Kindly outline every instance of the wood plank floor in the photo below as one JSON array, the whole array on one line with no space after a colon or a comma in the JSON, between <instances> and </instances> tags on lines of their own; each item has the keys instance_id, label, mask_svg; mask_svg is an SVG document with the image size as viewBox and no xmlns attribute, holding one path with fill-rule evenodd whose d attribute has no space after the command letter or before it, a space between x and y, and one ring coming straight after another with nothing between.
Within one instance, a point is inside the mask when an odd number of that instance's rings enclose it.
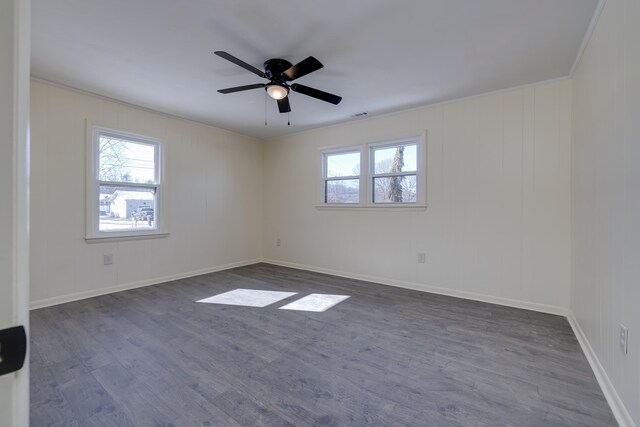
<instances>
[{"instance_id":1,"label":"wood plank floor","mask_svg":"<svg viewBox=\"0 0 640 427\"><path fill-rule=\"evenodd\" d=\"M31 423L35 426L197 426L322 426L606 426L617 425L566 318L262 264L258 264L31 311ZM266 308L200 304L193 301L238 288L299 292L294 296ZM278 310L280 306L311 293L345 294L352 297L323 313Z\"/></svg>"}]
</instances>

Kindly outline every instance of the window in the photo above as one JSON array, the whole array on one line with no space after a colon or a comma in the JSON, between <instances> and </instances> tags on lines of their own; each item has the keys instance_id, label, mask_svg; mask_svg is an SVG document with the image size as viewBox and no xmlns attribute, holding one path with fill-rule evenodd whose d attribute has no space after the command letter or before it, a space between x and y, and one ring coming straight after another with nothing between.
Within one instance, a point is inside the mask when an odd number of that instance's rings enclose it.
<instances>
[{"instance_id":1,"label":"window","mask_svg":"<svg viewBox=\"0 0 640 427\"><path fill-rule=\"evenodd\" d=\"M358 151L336 152L325 152L323 158L323 183L324 203L329 204L356 204L360 202L360 169L361 153L359 149Z\"/></svg>"},{"instance_id":2,"label":"window","mask_svg":"<svg viewBox=\"0 0 640 427\"><path fill-rule=\"evenodd\" d=\"M417 203L417 142L409 143L404 142L391 145L370 146L372 203Z\"/></svg>"},{"instance_id":3,"label":"window","mask_svg":"<svg viewBox=\"0 0 640 427\"><path fill-rule=\"evenodd\" d=\"M122 237L161 234L163 221L161 175L161 142L155 139L102 128L93 127L89 153L88 182L88 203L87 238Z\"/></svg>"},{"instance_id":4,"label":"window","mask_svg":"<svg viewBox=\"0 0 640 427\"><path fill-rule=\"evenodd\" d=\"M322 206L345 205L355 207L413 207L424 208L426 204L426 188L423 156L426 137L417 137L405 140L369 144L365 147L354 147L322 151ZM361 164L366 165L361 170Z\"/></svg>"}]
</instances>

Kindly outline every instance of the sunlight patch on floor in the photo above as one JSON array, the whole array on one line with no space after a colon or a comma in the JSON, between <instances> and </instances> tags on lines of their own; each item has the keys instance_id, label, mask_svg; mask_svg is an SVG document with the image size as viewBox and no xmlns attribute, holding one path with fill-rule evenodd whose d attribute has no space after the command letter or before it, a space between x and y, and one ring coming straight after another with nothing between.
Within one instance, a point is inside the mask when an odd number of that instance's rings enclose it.
<instances>
[{"instance_id":1,"label":"sunlight patch on floor","mask_svg":"<svg viewBox=\"0 0 640 427\"><path fill-rule=\"evenodd\" d=\"M205 303L242 306L251 307L266 307L297 294L296 292L271 291L267 290L244 289L240 288L234 290L196 301L196 302ZM285 310L317 312L323 312L343 301L350 297L346 295L318 294L314 293L303 297L278 308Z\"/></svg>"},{"instance_id":2,"label":"sunlight patch on floor","mask_svg":"<svg viewBox=\"0 0 640 427\"><path fill-rule=\"evenodd\" d=\"M294 295L296 295L296 292L287 292L247 289L236 289L231 291L203 299L197 301L197 302L219 304L255 307L265 307Z\"/></svg>"},{"instance_id":3,"label":"sunlight patch on floor","mask_svg":"<svg viewBox=\"0 0 640 427\"><path fill-rule=\"evenodd\" d=\"M302 298L292 302L279 308L285 310L308 311L313 312L323 312L350 297L346 295L316 294L311 294Z\"/></svg>"}]
</instances>

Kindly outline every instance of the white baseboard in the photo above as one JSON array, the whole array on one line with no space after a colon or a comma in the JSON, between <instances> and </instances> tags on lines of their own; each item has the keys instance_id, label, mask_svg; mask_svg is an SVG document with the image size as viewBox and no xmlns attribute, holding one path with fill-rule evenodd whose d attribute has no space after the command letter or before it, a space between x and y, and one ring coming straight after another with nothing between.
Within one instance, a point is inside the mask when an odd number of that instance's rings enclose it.
<instances>
[{"instance_id":1,"label":"white baseboard","mask_svg":"<svg viewBox=\"0 0 640 427\"><path fill-rule=\"evenodd\" d=\"M593 371L607 401L618 423L622 427L636 427L636 425L617 392L609 377L604 369L590 343L572 311L569 311L567 318L582 349Z\"/></svg>"},{"instance_id":2,"label":"white baseboard","mask_svg":"<svg viewBox=\"0 0 640 427\"><path fill-rule=\"evenodd\" d=\"M108 287L59 296L33 301L30 304L30 310L66 303L121 291L153 285L186 278L210 273L253 264L260 263L262 259L254 259L240 262L231 263L219 266L166 276Z\"/></svg>"},{"instance_id":3,"label":"white baseboard","mask_svg":"<svg viewBox=\"0 0 640 427\"><path fill-rule=\"evenodd\" d=\"M395 280L387 278L359 274L324 268L293 263L270 259L256 259L239 262L167 276L113 286L105 288L96 289L32 301L29 306L31 310L65 303L136 288L148 286L229 269L262 262L275 265L327 274L403 288L473 300L558 315L567 316L567 308L493 296L429 285Z\"/></svg>"},{"instance_id":4,"label":"white baseboard","mask_svg":"<svg viewBox=\"0 0 640 427\"><path fill-rule=\"evenodd\" d=\"M568 312L567 308L524 301L505 298L464 291L455 290L447 288L419 283L400 281L392 279L347 272L312 266L305 265L270 259L263 259L262 262L275 265L316 272L342 277L372 282L392 286L437 294L506 306L524 309L556 315L567 316Z\"/></svg>"}]
</instances>

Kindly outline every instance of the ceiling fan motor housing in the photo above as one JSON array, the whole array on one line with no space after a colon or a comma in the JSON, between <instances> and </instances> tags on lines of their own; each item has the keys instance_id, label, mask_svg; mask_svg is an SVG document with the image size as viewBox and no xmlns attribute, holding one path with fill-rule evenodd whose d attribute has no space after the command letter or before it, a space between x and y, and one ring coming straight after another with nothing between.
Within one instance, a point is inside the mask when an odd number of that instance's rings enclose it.
<instances>
[{"instance_id":1,"label":"ceiling fan motor housing","mask_svg":"<svg viewBox=\"0 0 640 427\"><path fill-rule=\"evenodd\" d=\"M292 64L284 59L274 58L266 61L264 64L265 73L266 77L274 82L281 83L285 83L285 77L282 73L292 67Z\"/></svg>"}]
</instances>

